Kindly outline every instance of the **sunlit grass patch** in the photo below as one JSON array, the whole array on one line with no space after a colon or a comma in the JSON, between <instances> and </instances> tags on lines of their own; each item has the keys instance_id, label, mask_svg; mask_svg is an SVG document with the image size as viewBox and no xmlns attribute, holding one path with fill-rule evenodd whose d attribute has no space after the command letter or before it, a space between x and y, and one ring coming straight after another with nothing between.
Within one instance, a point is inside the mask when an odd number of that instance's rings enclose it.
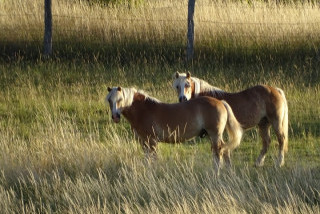
<instances>
[{"instance_id":1,"label":"sunlit grass patch","mask_svg":"<svg viewBox=\"0 0 320 214\"><path fill-rule=\"evenodd\" d=\"M145 1L145 3L135 7L128 7L128 5L106 6L91 4L86 1L70 1L60 0L52 4L53 22L53 50L55 58L61 60L68 58L74 60L83 59L91 61L106 61L111 64L115 64L159 62L184 63L185 58L187 23L187 2L157 1ZM320 42L318 38L319 31L318 24L320 17L314 2L301 2L279 3L273 2L203 1L197 3L195 7L195 62L213 63L212 61L238 62L277 61L290 61L294 59L303 59L317 55ZM43 1L29 1L5 2L0 3L1 15L1 22L0 27L5 30L1 37L2 58L22 60L26 58L37 59L42 51L43 36L44 8Z\"/></svg>"}]
</instances>

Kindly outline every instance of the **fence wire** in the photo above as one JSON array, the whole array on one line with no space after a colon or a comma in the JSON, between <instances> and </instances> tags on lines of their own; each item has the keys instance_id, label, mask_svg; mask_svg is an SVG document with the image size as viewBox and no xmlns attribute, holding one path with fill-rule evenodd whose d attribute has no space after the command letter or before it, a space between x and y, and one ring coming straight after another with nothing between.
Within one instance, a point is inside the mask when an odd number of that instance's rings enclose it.
<instances>
[{"instance_id":1,"label":"fence wire","mask_svg":"<svg viewBox=\"0 0 320 214\"><path fill-rule=\"evenodd\" d=\"M68 15L52 14L52 16L57 18L74 19L79 19L84 20L82 19L97 20L103 20L107 22L183 22L187 23L187 19L158 19L126 18L122 18L112 19L99 16L94 16ZM194 22L201 23L207 23L221 25L315 25L320 24L320 21L306 22L238 22L220 21L210 20L194 19ZM34 16L34 14L0 14L0 18L2 16L9 16L7 17L16 16Z\"/></svg>"},{"instance_id":2,"label":"fence wire","mask_svg":"<svg viewBox=\"0 0 320 214\"><path fill-rule=\"evenodd\" d=\"M55 25L55 20L64 19L68 19L72 21L77 20L99 20L107 22L120 22L145 23L147 22L152 23L185 23L187 29L187 17L184 19L155 19L133 18L107 18L102 15L92 16L86 16L74 14L75 15L63 14L52 14L53 18L53 44L56 45L60 44L62 45L70 43L68 42L59 41L58 36L63 35L68 39L68 35L65 35L64 32L70 32L70 38L72 38L74 34L81 34L90 33L90 26L83 29L61 28L57 22ZM31 40L23 39L16 41L17 43L36 44L41 44L43 43L42 39L38 39L44 34L44 24L42 27L24 26L13 28L9 26L1 26L1 17L35 17L36 15L32 13L11 13L9 14L0 12L0 30L4 36L2 38L1 43L14 42L8 38L14 38L13 34L28 35ZM220 25L232 26L236 25L249 26L294 26L299 27L320 26L320 21L302 22L240 22L194 19L195 25L200 24L222 26ZM234 39L241 38L260 38L281 39L286 37L286 35L267 35L230 32L230 36ZM95 35L99 35L99 38L93 40L89 43L101 45L106 43L106 40L101 35L108 31L105 29L95 29ZM182 9L187 10L187 5L179 7L172 7L140 8L138 10L155 10L153 11L162 10L177 10ZM250 6L234 6L235 8L242 9L273 9L277 9L278 5L263 7L252 5ZM290 35L290 38L297 39L311 40L318 37L315 35L306 35L304 39L297 35ZM313 10L320 10L318 5L313 5L315 6L306 8L302 6L291 7L294 9ZM206 8L210 7L215 8L221 8L226 6L215 5L208 6ZM86 42L89 40L80 39L75 42ZM200 7L196 5L196 11ZM6 39L6 34L11 37L7 38Z\"/></svg>"}]
</instances>

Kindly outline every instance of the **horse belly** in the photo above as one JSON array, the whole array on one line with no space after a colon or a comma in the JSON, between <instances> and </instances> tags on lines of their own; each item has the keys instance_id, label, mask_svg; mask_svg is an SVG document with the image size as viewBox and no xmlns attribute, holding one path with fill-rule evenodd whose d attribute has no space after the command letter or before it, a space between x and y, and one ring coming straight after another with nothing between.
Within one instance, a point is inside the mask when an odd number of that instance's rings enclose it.
<instances>
[{"instance_id":1,"label":"horse belly","mask_svg":"<svg viewBox=\"0 0 320 214\"><path fill-rule=\"evenodd\" d=\"M250 102L249 101L235 102L228 102L231 107L234 113L236 118L243 127L243 128L247 129L251 128L255 126L260 122L262 118L266 116L266 111L265 104L261 99L257 98L255 98L257 99Z\"/></svg>"},{"instance_id":2,"label":"horse belly","mask_svg":"<svg viewBox=\"0 0 320 214\"><path fill-rule=\"evenodd\" d=\"M190 139L196 136L198 136L201 131L202 130L196 127L190 126L184 125L186 126L177 126L176 128L168 127L170 126L164 127L157 127L155 130L156 136L159 140L160 141L170 143L179 143Z\"/></svg>"},{"instance_id":3,"label":"horse belly","mask_svg":"<svg viewBox=\"0 0 320 214\"><path fill-rule=\"evenodd\" d=\"M203 111L208 109L204 109L198 106L196 107L197 108L189 109L189 113L179 117L179 124L177 125L172 125L176 127L175 130L170 130L166 139L163 139L167 142L171 142L174 143L178 142L182 142L193 138L204 134L206 131L204 130L205 122L205 116L203 115Z\"/></svg>"},{"instance_id":4,"label":"horse belly","mask_svg":"<svg viewBox=\"0 0 320 214\"><path fill-rule=\"evenodd\" d=\"M184 141L200 135L203 129L204 120L203 116L201 112L202 108L199 108L199 105L195 105L193 106L187 105L183 107L174 105L176 106L171 106L160 113L154 115L152 122L152 133L158 140L162 142L173 143L182 142Z\"/></svg>"}]
</instances>

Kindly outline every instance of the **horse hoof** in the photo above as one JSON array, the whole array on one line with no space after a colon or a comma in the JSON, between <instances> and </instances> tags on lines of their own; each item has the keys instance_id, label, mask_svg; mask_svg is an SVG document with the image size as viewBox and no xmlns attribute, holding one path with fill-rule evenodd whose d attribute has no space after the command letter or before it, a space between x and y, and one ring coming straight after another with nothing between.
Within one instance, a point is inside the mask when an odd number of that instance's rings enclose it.
<instances>
[{"instance_id":1,"label":"horse hoof","mask_svg":"<svg viewBox=\"0 0 320 214\"><path fill-rule=\"evenodd\" d=\"M284 161L282 161L278 163L278 167L280 168L280 167L284 166Z\"/></svg>"},{"instance_id":2,"label":"horse hoof","mask_svg":"<svg viewBox=\"0 0 320 214\"><path fill-rule=\"evenodd\" d=\"M265 166L264 165L264 163L262 162L256 162L254 166L258 168L261 167Z\"/></svg>"}]
</instances>

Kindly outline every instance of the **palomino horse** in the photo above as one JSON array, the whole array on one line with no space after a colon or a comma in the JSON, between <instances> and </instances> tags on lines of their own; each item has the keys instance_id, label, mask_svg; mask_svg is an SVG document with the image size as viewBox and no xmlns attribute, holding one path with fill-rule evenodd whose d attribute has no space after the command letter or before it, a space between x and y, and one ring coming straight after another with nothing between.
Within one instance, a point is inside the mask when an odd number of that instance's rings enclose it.
<instances>
[{"instance_id":1,"label":"palomino horse","mask_svg":"<svg viewBox=\"0 0 320 214\"><path fill-rule=\"evenodd\" d=\"M108 87L109 92L105 101L109 103L112 114L112 120L117 124L120 120L121 113L129 122L133 130L138 137L139 142L140 142L147 157L151 155L156 158L156 147L158 142L165 142L172 143L181 142L199 135L204 132L208 134L211 140L211 145L217 175L219 171L222 154L227 164L230 164L230 155L227 151L234 149L240 143L242 135L242 128L234 116L230 107L226 102L222 102L214 98L208 97L203 97L194 99L188 102L171 104L163 103L147 95L142 91L138 91L134 88ZM225 144L223 140L223 133L226 127L229 138L229 143Z\"/></svg>"},{"instance_id":2,"label":"palomino horse","mask_svg":"<svg viewBox=\"0 0 320 214\"><path fill-rule=\"evenodd\" d=\"M263 142L263 147L257 160L256 161L256 166L262 166L271 140L270 137L270 126L272 126L276 134L279 144L278 166L282 166L284 163L284 154L288 149L288 108L286 99L284 93L281 89L265 85L258 85L236 93L229 93L213 86L202 80L191 76L190 72L186 73L175 72L173 87L177 90L179 98L179 102L187 101L187 100L201 96L210 96L220 100L225 100L231 107L236 118L244 129L248 129L257 125L259 128L259 132Z\"/></svg>"}]
</instances>

